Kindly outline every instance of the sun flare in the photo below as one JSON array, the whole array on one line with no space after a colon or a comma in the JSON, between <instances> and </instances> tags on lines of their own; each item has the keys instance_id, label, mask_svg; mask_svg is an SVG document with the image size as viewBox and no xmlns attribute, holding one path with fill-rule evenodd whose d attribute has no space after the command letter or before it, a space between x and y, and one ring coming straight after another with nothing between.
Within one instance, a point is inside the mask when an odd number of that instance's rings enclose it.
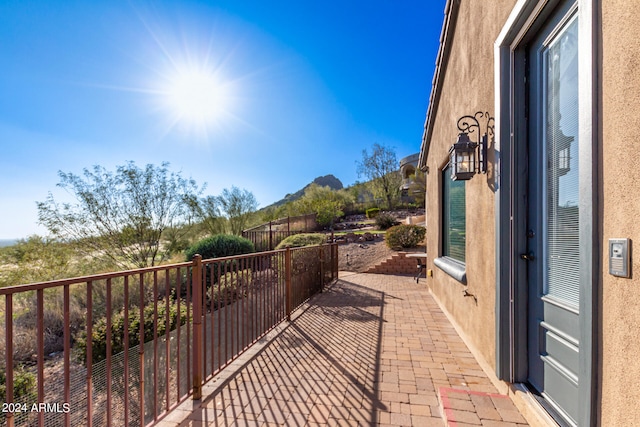
<instances>
[{"instance_id":1,"label":"sun flare","mask_svg":"<svg viewBox=\"0 0 640 427\"><path fill-rule=\"evenodd\" d=\"M177 73L169 84L169 88L166 93L166 101L178 120L194 125L205 126L218 120L227 107L226 103L227 97L225 85L220 82L213 73L200 70L188 70Z\"/></svg>"}]
</instances>

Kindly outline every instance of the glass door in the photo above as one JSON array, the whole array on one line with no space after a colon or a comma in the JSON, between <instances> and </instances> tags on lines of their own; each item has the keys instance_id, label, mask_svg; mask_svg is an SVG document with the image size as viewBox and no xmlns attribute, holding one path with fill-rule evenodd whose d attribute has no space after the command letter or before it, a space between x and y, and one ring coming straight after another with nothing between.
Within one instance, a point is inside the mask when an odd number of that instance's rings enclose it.
<instances>
[{"instance_id":1,"label":"glass door","mask_svg":"<svg viewBox=\"0 0 640 427\"><path fill-rule=\"evenodd\" d=\"M578 150L579 141L578 136L578 21L575 10L549 22L530 46L528 54L529 72L529 119L528 253L521 256L528 262L528 381L539 393L543 402L562 423L575 426L578 412L579 359L580 241Z\"/></svg>"}]
</instances>

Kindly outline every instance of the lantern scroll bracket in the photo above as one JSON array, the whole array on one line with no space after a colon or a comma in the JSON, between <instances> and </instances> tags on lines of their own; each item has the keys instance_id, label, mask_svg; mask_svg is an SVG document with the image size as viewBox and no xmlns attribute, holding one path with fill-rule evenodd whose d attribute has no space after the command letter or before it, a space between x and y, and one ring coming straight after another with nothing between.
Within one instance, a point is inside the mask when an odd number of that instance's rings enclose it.
<instances>
[{"instance_id":1,"label":"lantern scroll bracket","mask_svg":"<svg viewBox=\"0 0 640 427\"><path fill-rule=\"evenodd\" d=\"M459 133L457 141L450 149L450 163L452 167L452 173L451 178L454 180L467 180L472 178L475 173L487 173L487 150L489 138L495 136L495 119L487 112L479 111L472 115L467 115L460 117L457 121L457 126Z\"/></svg>"}]
</instances>

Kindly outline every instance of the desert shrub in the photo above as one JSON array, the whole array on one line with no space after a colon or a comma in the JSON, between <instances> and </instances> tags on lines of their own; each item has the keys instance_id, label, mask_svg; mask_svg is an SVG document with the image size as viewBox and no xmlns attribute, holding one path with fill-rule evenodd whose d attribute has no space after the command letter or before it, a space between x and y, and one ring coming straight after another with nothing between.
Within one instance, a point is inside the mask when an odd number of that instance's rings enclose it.
<instances>
[{"instance_id":1,"label":"desert shrub","mask_svg":"<svg viewBox=\"0 0 640 427\"><path fill-rule=\"evenodd\" d=\"M406 248L416 247L425 238L426 230L424 227L415 225L403 225L405 224L392 227L387 230L385 240L388 247L395 250Z\"/></svg>"},{"instance_id":2,"label":"desert shrub","mask_svg":"<svg viewBox=\"0 0 640 427\"><path fill-rule=\"evenodd\" d=\"M378 215L375 219L376 226L381 230L386 230L395 225L399 224L399 223L394 216L388 213L383 213Z\"/></svg>"},{"instance_id":3,"label":"desert shrub","mask_svg":"<svg viewBox=\"0 0 640 427\"><path fill-rule=\"evenodd\" d=\"M164 245L166 249L166 253L163 259L164 260L168 259L172 256L177 254L178 255L184 252L190 245L190 241L189 237L185 231L178 228L171 228L166 230L163 235Z\"/></svg>"},{"instance_id":4,"label":"desert shrub","mask_svg":"<svg viewBox=\"0 0 640 427\"><path fill-rule=\"evenodd\" d=\"M96 363L106 358L106 349L107 325L106 318L101 318L92 326L92 362ZM124 309L112 315L111 334L112 354L116 354L125 350L125 322ZM140 344L139 334L140 322L140 312L139 308L131 307L128 313L128 339L130 348ZM173 300L169 305L169 331L175 330L179 325L185 324L187 318L186 303L180 304L180 313L179 317L177 301ZM153 302L144 306L144 343L154 339L154 318L155 308ZM165 301L158 301L158 315L157 332L159 338L166 333L166 311L167 307ZM78 354L78 358L82 363L86 361L87 340L86 331L81 331L77 338L76 347Z\"/></svg>"},{"instance_id":5,"label":"desert shrub","mask_svg":"<svg viewBox=\"0 0 640 427\"><path fill-rule=\"evenodd\" d=\"M13 372L14 387L13 392L14 401L21 401L20 398L24 396L34 395L34 401L35 399L35 387L36 381L35 374L26 370L19 365ZM0 370L0 401L6 402L6 373L4 370Z\"/></svg>"},{"instance_id":6,"label":"desert shrub","mask_svg":"<svg viewBox=\"0 0 640 427\"><path fill-rule=\"evenodd\" d=\"M221 274L217 284L208 288L206 295L207 299L207 304L213 303L214 309L224 306L226 304L230 304L245 297L247 293L247 289L254 283L252 269L245 269Z\"/></svg>"},{"instance_id":7,"label":"desert shrub","mask_svg":"<svg viewBox=\"0 0 640 427\"><path fill-rule=\"evenodd\" d=\"M187 249L185 253L187 262L191 260L195 254L200 254L203 259L207 259L252 253L256 251L252 241L242 237L234 235L218 234L199 241Z\"/></svg>"},{"instance_id":8,"label":"desert shrub","mask_svg":"<svg viewBox=\"0 0 640 427\"><path fill-rule=\"evenodd\" d=\"M208 259L226 257L256 252L254 245L249 239L234 235L219 234L204 239L191 246L186 252L187 260L191 260L195 254L200 254L203 259ZM237 268L237 263L234 259L233 260L219 261L206 264L204 270L205 278L205 282L208 288L213 283L217 283L219 275L227 271L231 271Z\"/></svg>"},{"instance_id":9,"label":"desert shrub","mask_svg":"<svg viewBox=\"0 0 640 427\"><path fill-rule=\"evenodd\" d=\"M371 208L366 210L366 217L370 219L375 218L377 217L380 212L380 209L378 208Z\"/></svg>"},{"instance_id":10,"label":"desert shrub","mask_svg":"<svg viewBox=\"0 0 640 427\"><path fill-rule=\"evenodd\" d=\"M37 326L38 322L37 299L35 290L16 294L14 298L14 307L13 318L14 324L13 357L15 361L30 363L36 361L37 350L36 346L38 335ZM64 345L64 301L61 287L57 289L44 289L43 313L42 320L44 325L43 334L44 353L49 354L63 351ZM70 329L72 333L82 325L86 319L83 308L78 305L76 300L72 295L70 303ZM5 345L4 336L0 340L0 361L5 355Z\"/></svg>"},{"instance_id":11,"label":"desert shrub","mask_svg":"<svg viewBox=\"0 0 640 427\"><path fill-rule=\"evenodd\" d=\"M288 247L290 248L319 245L326 242L326 235L319 233L302 233L289 236L282 241L277 245L275 249L283 249Z\"/></svg>"}]
</instances>

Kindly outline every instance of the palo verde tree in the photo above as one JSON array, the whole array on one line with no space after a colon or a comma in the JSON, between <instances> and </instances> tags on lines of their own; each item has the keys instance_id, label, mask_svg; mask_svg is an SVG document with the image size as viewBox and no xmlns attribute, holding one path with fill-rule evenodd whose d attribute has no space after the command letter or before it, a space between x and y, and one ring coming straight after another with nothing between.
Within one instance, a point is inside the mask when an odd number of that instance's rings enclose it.
<instances>
[{"instance_id":1,"label":"palo verde tree","mask_svg":"<svg viewBox=\"0 0 640 427\"><path fill-rule=\"evenodd\" d=\"M222 204L219 198L214 196L208 196L199 200L195 207L196 215L206 232L211 235L222 234L225 232L226 219L222 216L221 209Z\"/></svg>"},{"instance_id":2,"label":"palo verde tree","mask_svg":"<svg viewBox=\"0 0 640 427\"><path fill-rule=\"evenodd\" d=\"M370 180L372 190L375 196L386 200L388 209L393 208L394 202L399 196L402 180L395 151L391 148L375 143L374 144L370 155L366 149L362 151L362 161L357 163L358 166L357 171L359 176L364 176Z\"/></svg>"},{"instance_id":3,"label":"palo verde tree","mask_svg":"<svg viewBox=\"0 0 640 427\"><path fill-rule=\"evenodd\" d=\"M166 161L159 166L149 164L142 170L131 161L112 172L100 166L94 166L92 170L84 169L82 176L59 171L60 181L57 185L66 190L75 200L70 203L58 203L50 192L45 202L37 202L39 222L58 238L76 242L88 256L105 258L117 266L127 268L131 266L142 267L153 266L167 254L161 243L165 230L189 224L194 205L201 191L193 179L185 179L178 173L170 172Z\"/></svg>"},{"instance_id":4,"label":"palo verde tree","mask_svg":"<svg viewBox=\"0 0 640 427\"><path fill-rule=\"evenodd\" d=\"M255 212L259 204L252 193L245 189L241 190L233 185L231 189L224 189L218 199L221 210L227 218L231 233L235 235L241 235L250 218L251 214Z\"/></svg>"},{"instance_id":5,"label":"palo verde tree","mask_svg":"<svg viewBox=\"0 0 640 427\"><path fill-rule=\"evenodd\" d=\"M13 245L0 249L0 264L9 265L13 267L0 270L0 287L45 281L60 279L66 277L71 273L75 276L82 274L79 263L73 263L73 248L68 244L61 243L50 237L32 235L25 239L21 239Z\"/></svg>"},{"instance_id":6,"label":"palo verde tree","mask_svg":"<svg viewBox=\"0 0 640 427\"><path fill-rule=\"evenodd\" d=\"M311 212L316 213L316 219L318 223L323 226L332 228L336 219L344 215L343 208L354 200L352 194L345 190L334 190L327 186L323 186L313 183L307 187L303 197L294 202L299 214L305 214Z\"/></svg>"}]
</instances>

